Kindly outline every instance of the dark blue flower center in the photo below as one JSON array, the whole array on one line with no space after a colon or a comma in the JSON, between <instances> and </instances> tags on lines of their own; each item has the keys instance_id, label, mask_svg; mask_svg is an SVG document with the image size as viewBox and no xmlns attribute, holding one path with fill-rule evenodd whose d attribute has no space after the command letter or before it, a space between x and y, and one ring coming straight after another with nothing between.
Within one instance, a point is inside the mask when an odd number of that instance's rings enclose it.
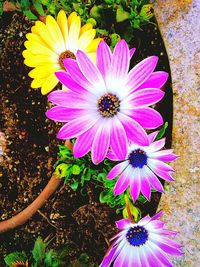
<instances>
[{"instance_id":1,"label":"dark blue flower center","mask_svg":"<svg viewBox=\"0 0 200 267\"><path fill-rule=\"evenodd\" d=\"M126 235L127 241L128 241L130 245L139 247L140 246L145 244L148 239L148 233L146 229L144 227L140 226L134 226L136 227L131 227L128 231Z\"/></svg>"},{"instance_id":2,"label":"dark blue flower center","mask_svg":"<svg viewBox=\"0 0 200 267\"><path fill-rule=\"evenodd\" d=\"M147 164L147 157L146 153L143 150L137 149L133 151L129 154L128 160L129 158L129 162L133 167L137 168L136 167L142 168L145 165Z\"/></svg>"},{"instance_id":3,"label":"dark blue flower center","mask_svg":"<svg viewBox=\"0 0 200 267\"><path fill-rule=\"evenodd\" d=\"M112 117L118 113L120 106L120 102L116 95L114 95L109 93L104 95L98 100L98 110L100 114L104 117Z\"/></svg>"}]
</instances>

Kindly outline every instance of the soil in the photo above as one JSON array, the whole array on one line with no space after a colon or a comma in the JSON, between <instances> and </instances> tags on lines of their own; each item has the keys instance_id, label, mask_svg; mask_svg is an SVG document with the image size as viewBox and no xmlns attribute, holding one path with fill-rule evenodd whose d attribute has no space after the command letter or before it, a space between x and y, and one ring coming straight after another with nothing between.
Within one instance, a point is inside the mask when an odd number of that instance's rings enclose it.
<instances>
[{"instance_id":1,"label":"soil","mask_svg":"<svg viewBox=\"0 0 200 267\"><path fill-rule=\"evenodd\" d=\"M53 165L56 161L58 151L57 146L64 143L56 138L56 134L60 125L45 118L45 112L48 108L47 97L41 95L39 91L30 88L31 79L27 75L30 69L23 64L23 58L21 54L24 49L25 34L29 32L33 23L19 13L3 13L1 22L2 32L1 37L2 49L0 65L1 77L1 104L0 131L4 133L6 141L6 149L4 153L3 163L0 170L0 219L4 220L13 216L26 207L36 198L48 182L53 171ZM108 247L108 241L116 232L115 221L122 217L106 205L100 204L98 198L99 193L92 183L88 183L86 187L86 193L84 197L78 189L75 193L68 185L62 185L57 191L35 215L24 225L19 228L0 236L0 266L5 266L3 259L5 255L15 250L19 251L23 250L28 251L32 248L36 237L41 236L45 238L50 235L54 239L49 246L53 247L61 246L69 242L75 245L73 252L66 260L66 267L69 262L79 256L81 252L85 252L90 256L91 262L99 264ZM158 55L160 59L157 69L170 72L167 56L161 35L156 25L149 24L141 30L133 31L133 38L132 45L138 48L133 58L133 64L150 55ZM164 100L157 107L169 125L166 135L167 143L166 147L170 147L171 143L172 115L172 100L171 79L169 79L164 89L166 93ZM155 213L160 199L160 193L153 193L151 202L144 204L136 203L141 210L143 215Z\"/></svg>"}]
</instances>

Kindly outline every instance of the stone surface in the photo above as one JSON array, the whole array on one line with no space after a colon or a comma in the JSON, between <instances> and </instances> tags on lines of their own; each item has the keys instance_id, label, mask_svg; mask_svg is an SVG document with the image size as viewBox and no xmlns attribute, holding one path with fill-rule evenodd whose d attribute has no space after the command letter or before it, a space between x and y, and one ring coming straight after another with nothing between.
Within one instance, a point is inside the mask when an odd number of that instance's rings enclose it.
<instances>
[{"instance_id":1,"label":"stone surface","mask_svg":"<svg viewBox=\"0 0 200 267\"><path fill-rule=\"evenodd\" d=\"M174 97L174 115L173 138L173 146L175 153L181 156L173 165L176 171L174 183L169 184L169 190L162 196L160 208L164 210L165 214L163 218L167 223L168 228L176 230L180 233L175 238L184 245L185 256L181 257L176 257L173 262L175 266L194 267L200 266L200 192L199 188L200 168L200 72L200 43L199 39L200 29L200 21L199 17L200 11L200 0L180 0L157 0L155 4L155 12L164 39L170 62L172 76Z\"/></svg>"}]
</instances>

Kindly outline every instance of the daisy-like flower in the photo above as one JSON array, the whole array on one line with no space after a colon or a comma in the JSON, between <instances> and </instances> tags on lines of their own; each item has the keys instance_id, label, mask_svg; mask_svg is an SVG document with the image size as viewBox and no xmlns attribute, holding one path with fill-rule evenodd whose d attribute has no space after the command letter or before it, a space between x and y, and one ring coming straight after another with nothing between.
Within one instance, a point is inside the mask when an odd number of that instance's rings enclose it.
<instances>
[{"instance_id":1,"label":"daisy-like flower","mask_svg":"<svg viewBox=\"0 0 200 267\"><path fill-rule=\"evenodd\" d=\"M170 173L174 172L173 168L164 162L170 162L176 159L178 156L172 153L174 151L171 149L160 150L165 146L165 138L155 141L158 131L148 134L149 144L150 145L144 146L133 144L129 145L127 154L123 162L120 163L113 167L106 177L109 179L113 179L118 176L119 176L114 188L114 194L118 195L125 191L130 184L130 193L134 201L136 201L141 191L144 196L149 200L151 196L151 186L160 192L164 192L163 187L159 180L157 176L165 180L170 181L174 180ZM109 159L115 160L119 160L112 151L107 154Z\"/></svg>"},{"instance_id":2,"label":"daisy-like flower","mask_svg":"<svg viewBox=\"0 0 200 267\"><path fill-rule=\"evenodd\" d=\"M168 230L164 227L165 223L157 219L163 214L158 212L152 219L149 215L140 220L138 223L133 223L127 219L123 219L116 222L117 228L121 230L111 241L113 242L111 246L99 267L107 267L111 266L116 267L162 267L164 266L173 267L173 265L168 258L168 254L172 255L179 256L183 255L182 249L182 245L168 238L168 236L175 236L176 232Z\"/></svg>"},{"instance_id":3,"label":"daisy-like flower","mask_svg":"<svg viewBox=\"0 0 200 267\"><path fill-rule=\"evenodd\" d=\"M148 106L156 103L161 100L164 95L163 91L159 89L165 82L167 78L167 73L163 72L153 72L159 59L155 56L146 58L129 71L130 60L134 50L130 51L126 42L122 40L115 45L113 53L105 42L101 41L97 49L97 65L94 64L85 53L79 50L76 56L76 61L72 59L65 59L64 62L67 72L57 72L56 75L61 82L71 90L67 91L55 91L48 95L48 99L56 105L46 113L47 117L56 121L67 122L60 130L57 137L61 139L68 139L78 137L75 143L73 152L75 157L82 157L91 150L91 154L93 163L97 164L105 158L110 146L119 159L124 159L127 153L127 140L144 146L149 144L149 140L144 128L153 129L163 124L163 120L160 114L156 111Z\"/></svg>"},{"instance_id":4,"label":"daisy-like flower","mask_svg":"<svg viewBox=\"0 0 200 267\"><path fill-rule=\"evenodd\" d=\"M96 34L96 30L92 28L92 24L88 23L81 27L81 18L74 12L67 18L65 13L62 9L58 14L56 21L50 14L46 18L46 24L40 21L36 21L35 26L31 27L31 32L26 35L28 40L24 43L26 50L22 52L25 59L24 63L28 66L35 68L29 72L29 76L34 79L31 84L32 88L41 88L42 94L47 94L58 84L58 80L54 74L55 71L64 70L63 58L71 58L75 59L78 48L79 49L85 52L95 61L96 49L101 39L99 38L94 39Z\"/></svg>"}]
</instances>

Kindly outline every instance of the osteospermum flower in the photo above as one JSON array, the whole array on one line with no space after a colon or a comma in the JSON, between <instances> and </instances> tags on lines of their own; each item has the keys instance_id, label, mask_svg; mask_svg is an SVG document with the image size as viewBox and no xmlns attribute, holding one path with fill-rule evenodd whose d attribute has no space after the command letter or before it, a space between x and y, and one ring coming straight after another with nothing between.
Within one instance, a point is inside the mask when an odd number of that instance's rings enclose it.
<instances>
[{"instance_id":1,"label":"osteospermum flower","mask_svg":"<svg viewBox=\"0 0 200 267\"><path fill-rule=\"evenodd\" d=\"M136 201L141 191L144 196L149 200L151 196L151 186L160 192L163 192L163 187L159 180L157 176L165 180L169 181L173 181L173 178L170 173L174 172L173 168L164 162L170 162L176 159L178 156L172 153L174 151L171 149L160 150L165 146L165 137L157 141L154 141L158 133L157 131L148 135L149 145L145 146L141 146L134 144L129 145L127 154L124 161L118 164L114 167L110 171L107 176L108 179L113 179L118 176L119 176L114 188L114 194L118 195L125 191L130 184L130 193L134 201ZM113 160L120 160L111 152L106 156Z\"/></svg>"},{"instance_id":2,"label":"osteospermum flower","mask_svg":"<svg viewBox=\"0 0 200 267\"><path fill-rule=\"evenodd\" d=\"M169 238L167 236L175 236L176 232L165 229L165 223L157 219L163 214L158 212L152 219L149 215L140 220L138 223L133 223L127 219L123 219L116 222L116 226L122 231L110 240L113 242L111 246L99 267L107 267L111 266L116 267L160 267L164 266L173 267L173 265L168 258L168 254L177 256L181 256L183 253L181 249L182 245L177 243Z\"/></svg>"},{"instance_id":3,"label":"osteospermum flower","mask_svg":"<svg viewBox=\"0 0 200 267\"><path fill-rule=\"evenodd\" d=\"M76 58L76 54L78 49L83 51L95 61L96 49L98 44L101 39L99 38L94 39L96 34L95 29L92 29L92 24L88 23L81 28L81 18L74 12L67 18L65 13L62 9L58 14L56 21L50 14L46 18L46 24L40 21L36 21L35 26L31 27L31 32L26 35L28 40L24 44L27 49L22 53L25 59L24 63L30 67L34 67L34 69L29 72L29 76L34 79L31 84L32 88L41 88L42 94L47 94L57 85L58 81L53 72L64 69L63 58Z\"/></svg>"},{"instance_id":4,"label":"osteospermum flower","mask_svg":"<svg viewBox=\"0 0 200 267\"><path fill-rule=\"evenodd\" d=\"M131 56L133 50L130 51L126 42L122 40L115 45L113 53L104 41L101 41L97 49L97 65L94 64L84 52L78 51L76 57L76 61L72 59L65 59L64 62L67 72L57 72L56 76L71 91L56 91L51 93L47 98L56 105L46 113L46 116L56 121L67 122L60 130L57 137L61 139L68 139L78 137L75 143L73 152L75 157L82 157L91 150L92 159L93 163L97 164L105 158L110 146L119 159L124 159L127 153L127 140L142 145L148 145L149 141L146 133L143 128L152 129L160 126L163 122L161 115L156 111L148 106L156 103L164 96L164 92L159 89L165 82L167 78L167 73L163 72L153 72L158 60L156 56L149 57L138 64L129 72L129 67Z\"/></svg>"}]
</instances>

